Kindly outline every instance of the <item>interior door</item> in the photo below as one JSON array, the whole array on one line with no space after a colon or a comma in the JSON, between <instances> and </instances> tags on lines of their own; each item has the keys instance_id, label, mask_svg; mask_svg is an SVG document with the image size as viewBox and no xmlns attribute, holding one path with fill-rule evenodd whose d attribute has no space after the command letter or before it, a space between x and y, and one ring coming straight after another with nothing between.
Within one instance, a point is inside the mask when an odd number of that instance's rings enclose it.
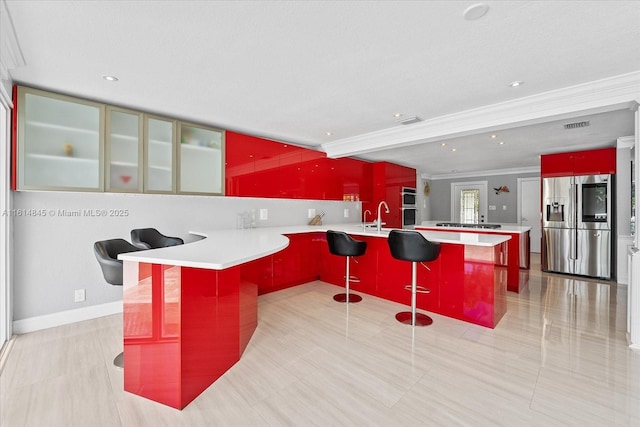
<instances>
[{"instance_id":1,"label":"interior door","mask_svg":"<svg viewBox=\"0 0 640 427\"><path fill-rule=\"evenodd\" d=\"M540 190L541 181L539 177L519 178L518 181L519 186L518 197L518 221L520 226L531 226L530 237L530 251L536 253L541 253L541 240L542 236L541 225Z\"/></svg>"}]
</instances>

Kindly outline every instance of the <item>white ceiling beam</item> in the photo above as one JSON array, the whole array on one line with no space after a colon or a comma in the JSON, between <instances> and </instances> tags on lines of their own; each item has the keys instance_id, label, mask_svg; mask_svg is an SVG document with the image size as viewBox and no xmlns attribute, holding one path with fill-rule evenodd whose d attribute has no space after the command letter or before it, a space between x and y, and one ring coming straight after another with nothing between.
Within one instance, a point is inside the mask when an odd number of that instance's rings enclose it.
<instances>
[{"instance_id":1,"label":"white ceiling beam","mask_svg":"<svg viewBox=\"0 0 640 427\"><path fill-rule=\"evenodd\" d=\"M453 114L434 118L410 125L401 125L383 130L322 144L322 150L326 152L328 157L344 157L418 144L491 131L495 131L584 115L612 111L634 107L640 97L640 71L626 74L504 102Z\"/></svg>"}]
</instances>

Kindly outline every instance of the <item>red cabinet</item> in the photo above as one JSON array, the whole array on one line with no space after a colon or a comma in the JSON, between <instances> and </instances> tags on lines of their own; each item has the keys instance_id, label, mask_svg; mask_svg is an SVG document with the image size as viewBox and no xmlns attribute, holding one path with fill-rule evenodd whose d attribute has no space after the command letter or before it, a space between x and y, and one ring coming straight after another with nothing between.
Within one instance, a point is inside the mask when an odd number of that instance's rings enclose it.
<instances>
[{"instance_id":1,"label":"red cabinet","mask_svg":"<svg viewBox=\"0 0 640 427\"><path fill-rule=\"evenodd\" d=\"M318 276L318 263L317 247L319 243L316 237L316 233L305 233L303 234L296 234L286 235L289 239L289 246L283 250L273 255L273 286L272 290L277 290L317 280Z\"/></svg>"},{"instance_id":2,"label":"red cabinet","mask_svg":"<svg viewBox=\"0 0 640 427\"><path fill-rule=\"evenodd\" d=\"M258 259L241 265L241 276L243 281L258 285L258 294L263 294L309 282L317 279L319 270L318 249L321 243L319 239L319 233L302 233L298 234L285 235L289 238L289 245L283 250L275 254Z\"/></svg>"},{"instance_id":3,"label":"red cabinet","mask_svg":"<svg viewBox=\"0 0 640 427\"><path fill-rule=\"evenodd\" d=\"M616 148L606 148L602 149L544 155L541 158L541 177L585 175L604 174L616 174Z\"/></svg>"},{"instance_id":4,"label":"red cabinet","mask_svg":"<svg viewBox=\"0 0 640 427\"><path fill-rule=\"evenodd\" d=\"M331 159L326 157L325 153L311 149L228 131L226 135L225 148L226 152L225 195L230 196L325 200L368 201L372 199L372 164L361 160L349 158Z\"/></svg>"},{"instance_id":5,"label":"red cabinet","mask_svg":"<svg viewBox=\"0 0 640 427\"><path fill-rule=\"evenodd\" d=\"M373 213L372 217L376 219L377 213L377 206L383 200L387 202L390 213L382 213L382 221L386 223L385 227L392 228L402 228L402 210L401 195L402 187L416 188L416 173L415 169L387 162L379 162L372 165L372 198L369 202L365 199L363 203L363 211L368 209Z\"/></svg>"}]
</instances>

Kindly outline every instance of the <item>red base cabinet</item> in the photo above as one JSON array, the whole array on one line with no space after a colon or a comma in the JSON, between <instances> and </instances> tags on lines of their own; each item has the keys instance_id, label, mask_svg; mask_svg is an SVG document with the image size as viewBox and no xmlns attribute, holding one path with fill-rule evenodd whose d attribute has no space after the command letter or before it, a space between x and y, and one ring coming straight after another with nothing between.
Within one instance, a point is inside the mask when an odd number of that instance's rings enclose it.
<instances>
[{"instance_id":1,"label":"red base cabinet","mask_svg":"<svg viewBox=\"0 0 640 427\"><path fill-rule=\"evenodd\" d=\"M525 288L528 282L527 280L528 276L520 274L520 241L521 233L512 232L485 232L474 229L468 233L494 235L506 235L512 237L506 244L506 248L507 252L506 257L507 283L507 290L518 293ZM449 232L456 233L465 232L458 229L452 230L435 227L421 226L416 226L415 230L427 230L441 232ZM529 257L530 253L528 247L525 256ZM501 254L499 259L504 259L505 255ZM528 261L525 265L529 265ZM504 262L499 263L504 265Z\"/></svg>"},{"instance_id":2,"label":"red base cabinet","mask_svg":"<svg viewBox=\"0 0 640 427\"><path fill-rule=\"evenodd\" d=\"M260 295L316 280L319 276L319 270L318 249L322 239L319 233L302 233L285 235L289 240L289 245L283 251L240 265L242 279L256 285Z\"/></svg>"},{"instance_id":3,"label":"red base cabinet","mask_svg":"<svg viewBox=\"0 0 640 427\"><path fill-rule=\"evenodd\" d=\"M247 345L257 325L257 290L256 285L241 279L239 266L223 270L216 270L155 264L150 264L151 276L146 278L141 272L149 269L149 264L124 261L125 282L124 291L124 390L181 410L239 360Z\"/></svg>"},{"instance_id":4,"label":"red base cabinet","mask_svg":"<svg viewBox=\"0 0 640 427\"><path fill-rule=\"evenodd\" d=\"M417 284L429 288L430 294L417 294L417 308L490 328L495 327L506 312L507 268L500 264L501 257L507 250L506 243L491 247L442 243L439 257L434 261L425 263L428 269L419 264L417 268ZM350 284L350 290L375 296L410 306L412 293L404 288L411 283L411 263L393 258L388 247L387 239L382 237L368 237L355 235L354 239L367 241L367 250L364 255L356 258L357 264L352 258L350 274L359 278L360 282ZM320 252L320 280L339 286L344 288L345 258L330 254L325 240Z\"/></svg>"}]
</instances>

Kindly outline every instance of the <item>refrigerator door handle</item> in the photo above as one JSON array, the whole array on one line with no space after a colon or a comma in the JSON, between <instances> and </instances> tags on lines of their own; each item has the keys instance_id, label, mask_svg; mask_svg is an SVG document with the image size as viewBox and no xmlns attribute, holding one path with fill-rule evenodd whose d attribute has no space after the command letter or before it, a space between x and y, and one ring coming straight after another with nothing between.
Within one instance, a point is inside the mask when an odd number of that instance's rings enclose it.
<instances>
[{"instance_id":1,"label":"refrigerator door handle","mask_svg":"<svg viewBox=\"0 0 640 427\"><path fill-rule=\"evenodd\" d=\"M568 222L569 228L577 228L578 194L578 184L571 184L569 191L570 192L569 197L569 203Z\"/></svg>"}]
</instances>

